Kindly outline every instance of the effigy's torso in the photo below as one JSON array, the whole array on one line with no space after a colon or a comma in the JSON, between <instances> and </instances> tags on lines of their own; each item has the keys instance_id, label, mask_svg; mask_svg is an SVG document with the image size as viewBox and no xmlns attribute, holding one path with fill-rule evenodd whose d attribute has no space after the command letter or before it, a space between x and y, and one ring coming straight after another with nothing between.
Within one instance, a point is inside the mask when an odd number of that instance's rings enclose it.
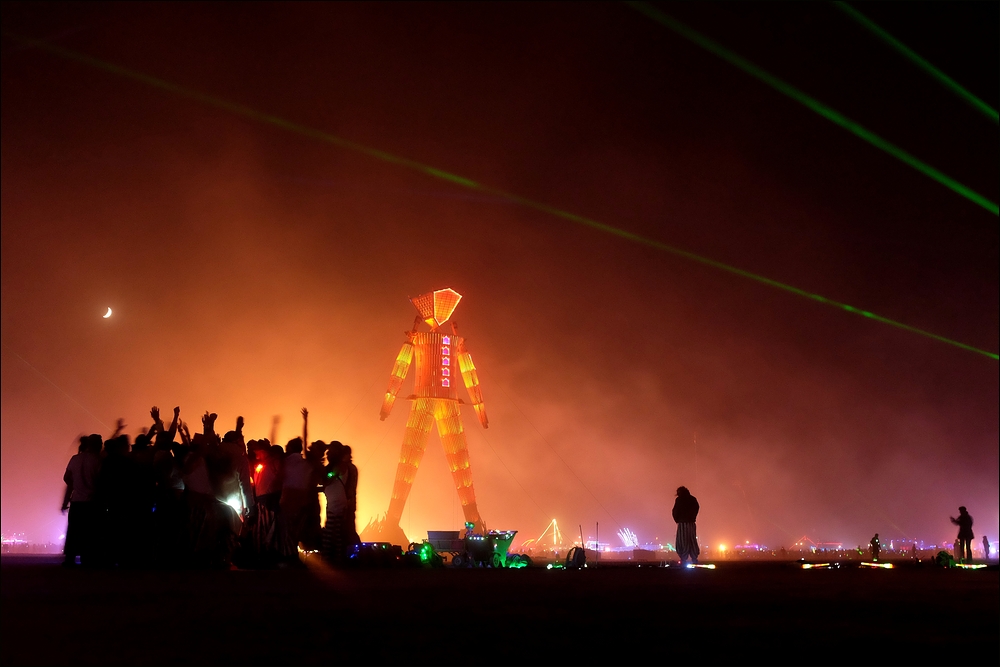
<instances>
[{"instance_id":1,"label":"effigy's torso","mask_svg":"<svg viewBox=\"0 0 1000 667\"><path fill-rule=\"evenodd\" d=\"M462 337L438 332L418 332L413 335L411 342L414 348L415 356L414 397L458 400L457 387L462 382L462 378L458 360L458 350Z\"/></svg>"}]
</instances>

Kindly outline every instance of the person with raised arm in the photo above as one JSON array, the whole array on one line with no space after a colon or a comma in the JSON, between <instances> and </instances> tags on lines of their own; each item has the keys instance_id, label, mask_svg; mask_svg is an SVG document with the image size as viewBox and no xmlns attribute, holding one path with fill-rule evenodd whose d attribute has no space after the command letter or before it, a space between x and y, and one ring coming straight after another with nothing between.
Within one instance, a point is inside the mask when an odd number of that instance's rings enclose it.
<instances>
[{"instance_id":1,"label":"person with raised arm","mask_svg":"<svg viewBox=\"0 0 1000 667\"><path fill-rule=\"evenodd\" d=\"M105 442L113 439L119 437L127 426L124 421L124 418L119 417L116 422L116 427L113 433L109 436Z\"/></svg>"},{"instance_id":2,"label":"person with raised arm","mask_svg":"<svg viewBox=\"0 0 1000 667\"><path fill-rule=\"evenodd\" d=\"M152 538L152 550L154 563L161 567L172 567L178 565L182 552L184 528L186 524L183 499L184 488L183 475L183 461L190 444L190 434L185 423L179 420L180 410L178 406L175 410L175 423L172 427L180 434L183 445L176 444L172 437L154 437L153 458L153 472L155 485Z\"/></svg>"},{"instance_id":3,"label":"person with raised arm","mask_svg":"<svg viewBox=\"0 0 1000 667\"><path fill-rule=\"evenodd\" d=\"M222 450L230 460L231 465L235 472L235 476L230 476L225 482L223 492L223 500L235 508L241 517L245 519L254 501L249 460L243 433L244 421L243 416L237 416L235 431L228 431L223 438L221 446Z\"/></svg>"},{"instance_id":4,"label":"person with raised arm","mask_svg":"<svg viewBox=\"0 0 1000 667\"><path fill-rule=\"evenodd\" d=\"M190 450L184 460L183 470L184 496L187 512L187 549L191 564L196 566L209 567L219 564L220 525L216 494L209 466L210 450L215 445L211 441L214 437L214 416L207 412L202 417L203 431L192 436Z\"/></svg>"},{"instance_id":5,"label":"person with raised arm","mask_svg":"<svg viewBox=\"0 0 1000 667\"><path fill-rule=\"evenodd\" d=\"M303 534L300 540L303 544L305 549L311 551L319 550L321 542L321 506L319 498L323 493L324 483L324 465L323 461L329 446L322 440L311 442L305 456L309 462L312 475L307 487L307 519Z\"/></svg>"},{"instance_id":6,"label":"person with raised arm","mask_svg":"<svg viewBox=\"0 0 1000 667\"><path fill-rule=\"evenodd\" d=\"M296 438L287 443L283 464L280 508L285 529L286 552L292 555L297 553L298 546L306 533L309 520L311 486L315 486L316 474L312 460L304 457L303 445L307 440ZM302 408L301 412L303 419L303 438L308 437L308 409Z\"/></svg>"}]
</instances>

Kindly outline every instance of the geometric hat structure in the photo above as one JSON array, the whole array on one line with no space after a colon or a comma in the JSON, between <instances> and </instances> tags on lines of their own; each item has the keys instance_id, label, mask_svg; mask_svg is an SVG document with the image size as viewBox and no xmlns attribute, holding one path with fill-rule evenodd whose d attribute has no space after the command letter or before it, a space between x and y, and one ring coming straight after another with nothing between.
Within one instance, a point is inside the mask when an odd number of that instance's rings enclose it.
<instances>
[{"instance_id":1,"label":"geometric hat structure","mask_svg":"<svg viewBox=\"0 0 1000 667\"><path fill-rule=\"evenodd\" d=\"M445 288L423 294L409 299L420 315L432 328L436 328L448 320L462 298L460 294L449 288Z\"/></svg>"}]
</instances>

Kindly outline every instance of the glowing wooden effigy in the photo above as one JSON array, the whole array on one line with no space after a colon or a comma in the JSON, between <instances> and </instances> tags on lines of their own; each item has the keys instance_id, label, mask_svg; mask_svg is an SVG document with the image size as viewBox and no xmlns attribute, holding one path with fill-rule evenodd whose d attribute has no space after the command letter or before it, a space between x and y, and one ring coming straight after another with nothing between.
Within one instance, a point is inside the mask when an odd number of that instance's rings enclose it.
<instances>
[{"instance_id":1,"label":"glowing wooden effigy","mask_svg":"<svg viewBox=\"0 0 1000 667\"><path fill-rule=\"evenodd\" d=\"M396 359L379 416L383 421L389 416L410 366L414 366L414 393L407 398L412 402L404 436L391 499L385 518L371 527L390 541L399 542L403 532L398 528L404 507L426 447L431 428L436 423L463 511L466 522L473 524L477 532L485 534L485 527L477 507L466 437L462 421L457 387L460 376L472 400L472 406L483 428L489 427L476 368L462 338L453 323L448 332L441 331L441 326L449 320L462 296L453 290L447 288L423 294L411 299L419 314ZM430 331L420 331L419 327L426 322Z\"/></svg>"}]
</instances>

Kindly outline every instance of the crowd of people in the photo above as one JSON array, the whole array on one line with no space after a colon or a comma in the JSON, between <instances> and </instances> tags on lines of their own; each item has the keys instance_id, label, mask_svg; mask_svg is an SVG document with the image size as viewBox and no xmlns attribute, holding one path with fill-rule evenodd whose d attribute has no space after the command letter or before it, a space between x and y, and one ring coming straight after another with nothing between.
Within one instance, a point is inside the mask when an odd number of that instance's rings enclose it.
<instances>
[{"instance_id":1,"label":"crowd of people","mask_svg":"<svg viewBox=\"0 0 1000 667\"><path fill-rule=\"evenodd\" d=\"M68 566L109 567L270 567L299 564L298 550L317 551L334 566L344 565L352 546L360 542L356 527L358 470L352 461L351 448L339 442L308 441L308 411L303 408L303 436L292 439L283 448L267 439L244 440L244 419L238 416L234 428L220 437L216 430L217 414L206 412L202 417L202 431L193 435L175 407L169 427L161 419L158 407L151 408L152 425L130 441L119 418L115 432L105 440L98 434L80 437L79 452L70 459L63 480L67 483L62 509L69 512L64 564ZM320 493L325 497L325 511L321 513Z\"/></svg>"}]
</instances>

